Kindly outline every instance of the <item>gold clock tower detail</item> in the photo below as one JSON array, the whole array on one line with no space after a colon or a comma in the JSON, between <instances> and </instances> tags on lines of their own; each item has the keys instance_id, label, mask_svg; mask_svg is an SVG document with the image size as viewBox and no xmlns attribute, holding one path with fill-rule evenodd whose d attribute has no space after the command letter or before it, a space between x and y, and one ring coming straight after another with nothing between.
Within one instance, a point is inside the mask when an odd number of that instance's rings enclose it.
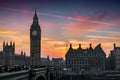
<instances>
[{"instance_id":1,"label":"gold clock tower detail","mask_svg":"<svg viewBox=\"0 0 120 80\"><path fill-rule=\"evenodd\" d=\"M41 31L40 26L38 21L38 17L35 9L35 13L33 18L33 22L30 28L30 55L31 61L31 65L37 66L40 65L41 53Z\"/></svg>"}]
</instances>

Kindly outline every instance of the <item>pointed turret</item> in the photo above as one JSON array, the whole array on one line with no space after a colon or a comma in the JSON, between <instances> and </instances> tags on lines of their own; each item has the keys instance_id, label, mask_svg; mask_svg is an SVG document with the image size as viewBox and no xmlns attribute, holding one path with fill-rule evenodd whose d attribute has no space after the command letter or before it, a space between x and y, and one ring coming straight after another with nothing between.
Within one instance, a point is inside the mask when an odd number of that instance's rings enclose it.
<instances>
[{"instance_id":1,"label":"pointed turret","mask_svg":"<svg viewBox=\"0 0 120 80\"><path fill-rule=\"evenodd\" d=\"M35 9L35 12L33 20L34 19L38 19L38 17L36 11Z\"/></svg>"},{"instance_id":2,"label":"pointed turret","mask_svg":"<svg viewBox=\"0 0 120 80\"><path fill-rule=\"evenodd\" d=\"M33 19L33 22L31 26L31 28L39 30L41 30L39 24L37 13L36 9L35 11Z\"/></svg>"},{"instance_id":3,"label":"pointed turret","mask_svg":"<svg viewBox=\"0 0 120 80\"><path fill-rule=\"evenodd\" d=\"M92 47L92 44L90 42L90 47L86 50L88 50L88 54L91 55L95 54L94 53L94 51Z\"/></svg>"},{"instance_id":4,"label":"pointed turret","mask_svg":"<svg viewBox=\"0 0 120 80\"><path fill-rule=\"evenodd\" d=\"M116 46L115 42L114 45L114 51L116 47Z\"/></svg>"},{"instance_id":5,"label":"pointed turret","mask_svg":"<svg viewBox=\"0 0 120 80\"><path fill-rule=\"evenodd\" d=\"M12 46L12 41L10 41L10 46Z\"/></svg>"},{"instance_id":6,"label":"pointed turret","mask_svg":"<svg viewBox=\"0 0 120 80\"><path fill-rule=\"evenodd\" d=\"M81 51L82 51L81 44L79 44L78 50Z\"/></svg>"},{"instance_id":7,"label":"pointed turret","mask_svg":"<svg viewBox=\"0 0 120 80\"><path fill-rule=\"evenodd\" d=\"M91 42L90 45L91 46L88 48L93 50Z\"/></svg>"},{"instance_id":8,"label":"pointed turret","mask_svg":"<svg viewBox=\"0 0 120 80\"><path fill-rule=\"evenodd\" d=\"M4 52L5 45L5 41L3 41L3 50Z\"/></svg>"},{"instance_id":9,"label":"pointed turret","mask_svg":"<svg viewBox=\"0 0 120 80\"><path fill-rule=\"evenodd\" d=\"M38 18L36 10L35 9L35 13L33 19L33 24L38 23Z\"/></svg>"},{"instance_id":10,"label":"pointed turret","mask_svg":"<svg viewBox=\"0 0 120 80\"><path fill-rule=\"evenodd\" d=\"M101 44L99 44L95 47L94 51L98 54L103 55L101 56L106 56L106 55L101 46Z\"/></svg>"}]
</instances>

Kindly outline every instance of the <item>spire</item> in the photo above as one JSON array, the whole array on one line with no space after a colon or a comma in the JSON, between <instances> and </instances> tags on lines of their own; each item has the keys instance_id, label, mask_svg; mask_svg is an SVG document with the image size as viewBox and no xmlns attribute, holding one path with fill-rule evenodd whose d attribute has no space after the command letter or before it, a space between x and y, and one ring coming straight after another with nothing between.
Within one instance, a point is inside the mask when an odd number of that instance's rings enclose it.
<instances>
[{"instance_id":1,"label":"spire","mask_svg":"<svg viewBox=\"0 0 120 80\"><path fill-rule=\"evenodd\" d=\"M35 8L35 13L33 18L35 19L33 20L37 20L38 18L37 13Z\"/></svg>"},{"instance_id":2,"label":"spire","mask_svg":"<svg viewBox=\"0 0 120 80\"><path fill-rule=\"evenodd\" d=\"M92 44L90 42L90 45L89 50L92 51L93 51Z\"/></svg>"},{"instance_id":3,"label":"spire","mask_svg":"<svg viewBox=\"0 0 120 80\"><path fill-rule=\"evenodd\" d=\"M33 19L33 24L38 24L38 18L36 10L35 11Z\"/></svg>"}]
</instances>

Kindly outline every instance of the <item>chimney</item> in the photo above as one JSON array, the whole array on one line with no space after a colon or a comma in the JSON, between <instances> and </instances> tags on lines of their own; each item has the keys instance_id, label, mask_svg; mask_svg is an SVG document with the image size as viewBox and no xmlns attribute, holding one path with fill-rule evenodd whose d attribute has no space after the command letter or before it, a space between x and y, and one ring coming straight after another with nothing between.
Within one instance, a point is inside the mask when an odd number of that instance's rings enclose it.
<instances>
[{"instance_id":1,"label":"chimney","mask_svg":"<svg viewBox=\"0 0 120 80\"><path fill-rule=\"evenodd\" d=\"M15 42L13 42L13 46L15 49Z\"/></svg>"},{"instance_id":2,"label":"chimney","mask_svg":"<svg viewBox=\"0 0 120 80\"><path fill-rule=\"evenodd\" d=\"M3 50L4 52L5 45L5 41L3 41Z\"/></svg>"},{"instance_id":3,"label":"chimney","mask_svg":"<svg viewBox=\"0 0 120 80\"><path fill-rule=\"evenodd\" d=\"M23 51L21 51L21 56L23 56Z\"/></svg>"},{"instance_id":4,"label":"chimney","mask_svg":"<svg viewBox=\"0 0 120 80\"><path fill-rule=\"evenodd\" d=\"M12 46L12 41L10 41L10 46Z\"/></svg>"},{"instance_id":5,"label":"chimney","mask_svg":"<svg viewBox=\"0 0 120 80\"><path fill-rule=\"evenodd\" d=\"M92 45L90 42L90 47L91 49Z\"/></svg>"},{"instance_id":6,"label":"chimney","mask_svg":"<svg viewBox=\"0 0 120 80\"><path fill-rule=\"evenodd\" d=\"M70 48L72 48L72 44L70 44Z\"/></svg>"},{"instance_id":7,"label":"chimney","mask_svg":"<svg viewBox=\"0 0 120 80\"><path fill-rule=\"evenodd\" d=\"M81 48L81 44L79 44L79 48Z\"/></svg>"},{"instance_id":8,"label":"chimney","mask_svg":"<svg viewBox=\"0 0 120 80\"><path fill-rule=\"evenodd\" d=\"M8 46L8 42L7 41L6 46Z\"/></svg>"},{"instance_id":9,"label":"chimney","mask_svg":"<svg viewBox=\"0 0 120 80\"><path fill-rule=\"evenodd\" d=\"M114 45L114 51L116 47L116 46L115 42Z\"/></svg>"},{"instance_id":10,"label":"chimney","mask_svg":"<svg viewBox=\"0 0 120 80\"><path fill-rule=\"evenodd\" d=\"M101 43L99 43L99 47L101 47Z\"/></svg>"}]
</instances>

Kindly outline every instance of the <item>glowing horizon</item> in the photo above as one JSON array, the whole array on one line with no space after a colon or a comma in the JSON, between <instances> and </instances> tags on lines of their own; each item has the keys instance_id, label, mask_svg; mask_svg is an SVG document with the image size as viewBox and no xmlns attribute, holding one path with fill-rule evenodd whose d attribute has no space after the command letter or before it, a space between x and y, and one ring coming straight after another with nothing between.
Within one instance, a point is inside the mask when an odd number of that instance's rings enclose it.
<instances>
[{"instance_id":1,"label":"glowing horizon","mask_svg":"<svg viewBox=\"0 0 120 80\"><path fill-rule=\"evenodd\" d=\"M117 46L120 46L120 14L120 10L118 10L117 6L120 6L118 3L104 2L99 2L94 1L93 3L90 3L86 1L81 1L81 3L77 2L69 2L69 4L68 4L61 2L47 2L49 1L44 2L44 1L40 3L39 1L37 2L25 2L25 5L21 6L22 2L18 4L14 3L10 2L2 1L0 7L1 12L0 15L0 51L2 51L2 47L3 41L5 41L9 43L11 41L15 42L16 48L15 47L15 52L16 54L20 54L21 50L26 52L28 56L30 52L30 27L32 23L34 14L34 9L31 8L36 7L38 7L37 12L37 13L39 20L39 25L41 26L42 34L41 49L41 53L42 57L47 57L49 54L50 58L57 57L62 57L64 58L67 51L69 47L70 42L71 43L73 44L73 48L77 48L80 43L85 50L89 45L91 42L94 49L100 42L102 46L102 47L106 54L108 56L110 52L113 48L113 44L116 43ZM104 3L102 7L101 4ZM110 4L107 6L105 5ZM98 7L95 6L100 6Z\"/></svg>"}]
</instances>

